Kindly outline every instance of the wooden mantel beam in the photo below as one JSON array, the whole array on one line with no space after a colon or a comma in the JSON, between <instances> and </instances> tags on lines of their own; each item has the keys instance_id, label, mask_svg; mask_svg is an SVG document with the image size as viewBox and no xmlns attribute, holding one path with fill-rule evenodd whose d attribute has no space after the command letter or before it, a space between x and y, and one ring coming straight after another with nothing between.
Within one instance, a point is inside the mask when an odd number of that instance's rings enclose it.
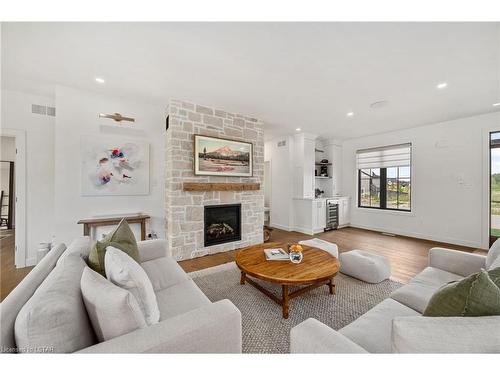
<instances>
[{"instance_id":1,"label":"wooden mantel beam","mask_svg":"<svg viewBox=\"0 0 500 375\"><path fill-rule=\"evenodd\" d=\"M187 182L183 182L183 190L186 191L233 191L256 190L260 190L260 183L203 183Z\"/></svg>"}]
</instances>

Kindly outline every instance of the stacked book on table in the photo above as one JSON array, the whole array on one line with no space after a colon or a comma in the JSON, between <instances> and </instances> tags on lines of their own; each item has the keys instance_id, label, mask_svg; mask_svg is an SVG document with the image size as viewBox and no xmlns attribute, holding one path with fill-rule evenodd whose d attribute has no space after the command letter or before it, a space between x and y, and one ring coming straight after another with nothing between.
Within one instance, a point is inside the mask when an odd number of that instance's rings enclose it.
<instances>
[{"instance_id":1,"label":"stacked book on table","mask_svg":"<svg viewBox=\"0 0 500 375\"><path fill-rule=\"evenodd\" d=\"M266 255L266 260L289 260L289 256L288 252L287 252L281 248L271 248L267 249L264 249L265 257Z\"/></svg>"}]
</instances>

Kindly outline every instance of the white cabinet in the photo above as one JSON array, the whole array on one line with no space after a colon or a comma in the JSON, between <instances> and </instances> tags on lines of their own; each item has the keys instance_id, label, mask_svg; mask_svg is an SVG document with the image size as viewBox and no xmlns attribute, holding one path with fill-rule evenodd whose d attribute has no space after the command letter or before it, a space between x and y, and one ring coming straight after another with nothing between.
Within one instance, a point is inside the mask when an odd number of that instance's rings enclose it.
<instances>
[{"instance_id":1,"label":"white cabinet","mask_svg":"<svg viewBox=\"0 0 500 375\"><path fill-rule=\"evenodd\" d=\"M313 201L313 229L315 233L322 232L324 229L326 225L326 199L319 199Z\"/></svg>"},{"instance_id":2,"label":"white cabinet","mask_svg":"<svg viewBox=\"0 0 500 375\"><path fill-rule=\"evenodd\" d=\"M348 197L343 197L338 200L339 216L339 227L343 227L349 225L350 223L350 198Z\"/></svg>"}]
</instances>

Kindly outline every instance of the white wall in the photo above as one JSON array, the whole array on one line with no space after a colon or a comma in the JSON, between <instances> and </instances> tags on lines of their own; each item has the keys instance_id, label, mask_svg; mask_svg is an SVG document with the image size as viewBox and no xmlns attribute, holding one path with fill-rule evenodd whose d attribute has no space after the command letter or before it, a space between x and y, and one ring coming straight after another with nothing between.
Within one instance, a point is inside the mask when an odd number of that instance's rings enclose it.
<instances>
[{"instance_id":1,"label":"white wall","mask_svg":"<svg viewBox=\"0 0 500 375\"><path fill-rule=\"evenodd\" d=\"M36 261L36 253L38 242L48 241L53 231L53 221L54 189L53 181L54 169L54 156L53 152L54 142L54 131L55 121L54 117L39 115L31 113L31 104L47 105L54 106L54 98L33 95L9 90L2 90L1 101L2 101L1 122L2 129L14 129L24 131L26 135L26 204L27 210L26 233L17 232L15 236L26 236L26 265L33 265Z\"/></svg>"},{"instance_id":2,"label":"white wall","mask_svg":"<svg viewBox=\"0 0 500 375\"><path fill-rule=\"evenodd\" d=\"M474 247L488 248L488 131L500 130L500 113L488 114L394 132L348 140L343 143L343 193L352 197L351 225L359 227ZM362 209L357 207L357 174L355 162L356 150L365 148L395 144L411 141L413 145L412 168L412 213L396 213L382 210Z\"/></svg>"},{"instance_id":3,"label":"white wall","mask_svg":"<svg viewBox=\"0 0 500 375\"><path fill-rule=\"evenodd\" d=\"M164 193L164 152L165 110L163 106L134 102L127 100L103 96L95 93L82 91L66 87L57 86L56 94L55 173L55 232L58 241L68 242L77 236L82 235L82 226L76 223L80 219L101 215L122 214L140 212L151 215L150 225L147 230L154 229L160 238L165 236ZM85 197L81 195L80 151L81 141L83 135L108 136L117 136L121 138L140 139L150 142L150 194L141 196L119 196ZM116 112L136 118L136 122L126 127L108 126L109 121L97 118L99 113L112 113Z\"/></svg>"}]
</instances>

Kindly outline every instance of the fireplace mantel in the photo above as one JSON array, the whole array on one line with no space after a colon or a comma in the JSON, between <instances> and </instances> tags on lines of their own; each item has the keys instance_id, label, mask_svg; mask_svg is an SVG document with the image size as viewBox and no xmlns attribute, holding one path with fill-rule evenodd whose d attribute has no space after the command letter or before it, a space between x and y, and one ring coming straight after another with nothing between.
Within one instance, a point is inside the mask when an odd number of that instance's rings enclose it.
<instances>
[{"instance_id":1,"label":"fireplace mantel","mask_svg":"<svg viewBox=\"0 0 500 375\"><path fill-rule=\"evenodd\" d=\"M186 191L233 191L256 190L260 190L260 183L203 183L187 182L183 182L183 190Z\"/></svg>"}]
</instances>

